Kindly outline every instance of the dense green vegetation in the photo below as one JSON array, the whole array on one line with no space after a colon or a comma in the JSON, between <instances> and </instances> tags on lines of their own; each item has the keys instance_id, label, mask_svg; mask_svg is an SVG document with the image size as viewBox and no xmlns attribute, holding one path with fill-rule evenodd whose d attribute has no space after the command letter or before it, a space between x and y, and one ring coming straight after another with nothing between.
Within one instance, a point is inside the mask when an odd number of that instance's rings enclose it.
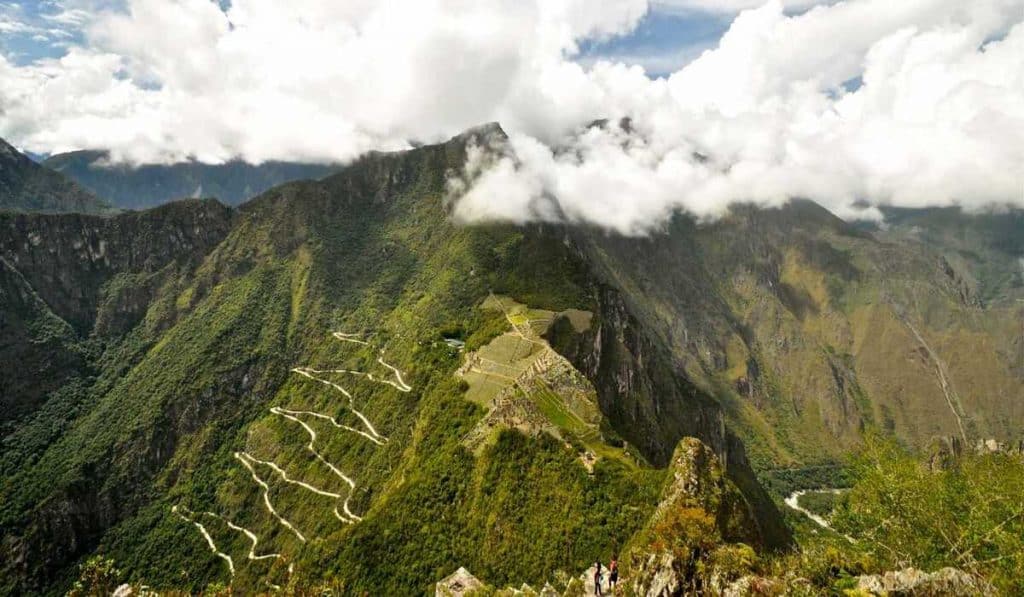
<instances>
[{"instance_id":1,"label":"dense green vegetation","mask_svg":"<svg viewBox=\"0 0 1024 597\"><path fill-rule=\"evenodd\" d=\"M108 204L60 173L38 164L0 138L0 210L32 211L47 212L107 213L112 211Z\"/></svg>"},{"instance_id":2,"label":"dense green vegetation","mask_svg":"<svg viewBox=\"0 0 1024 597\"><path fill-rule=\"evenodd\" d=\"M823 488L842 488L849 487L852 481L848 467L840 464L830 464L781 469L771 469L760 473L760 479L765 488L778 497L785 497L795 491Z\"/></svg>"},{"instance_id":3,"label":"dense green vegetation","mask_svg":"<svg viewBox=\"0 0 1024 597\"><path fill-rule=\"evenodd\" d=\"M844 494L808 493L801 498L801 506L828 516L836 532L828 532L809 524L801 526L801 552L765 562L760 573L780 576L793 575L810 580L817 591L839 591L854 587L856 575L881 573L911 567L931 572L947 566L963 570L992 585L999 595L1018 595L1024 588L1024 505L1019 498L1024 488L1024 462L1020 455L995 454L967 455L954 460L949 468L933 471L920 458L891 441L872 436L853 459L849 474L853 486Z\"/></svg>"},{"instance_id":4,"label":"dense green vegetation","mask_svg":"<svg viewBox=\"0 0 1024 597\"><path fill-rule=\"evenodd\" d=\"M72 396L52 395L4 441L1 525L33 562L26 581L5 564L4 590L63 590L77 576L73 562L54 560L47 554L99 552L115 560L122 579L164 588L199 590L216 582L254 591L272 583L330 584L373 594L408 594L423 591L457 565L469 565L494 581L541 580L557 569L572 570L625 542L653 507L662 472L603 460L589 475L572 448L545 436L530 438L509 431L476 457L460 441L484 413L462 397L465 388L454 376L460 354L440 341L455 330L473 348L505 330L505 320L479 307L492 289L526 303L553 310L593 307L583 271L554 236L527 235L512 227L459 228L445 221L442 197L445 169L463 160L456 146L440 146L398 156L379 156L324 182L287 184L245 206L233 231L188 275L167 274L155 289L139 322L122 336L105 337L92 361L98 372ZM268 411L274 406L328 413L347 425L359 425L339 393L288 371L299 364L388 374L376 360L381 347L414 389L407 394L364 378L338 377L351 390L358 407L390 441L380 446L313 419L318 451L358 482L350 506L364 518L358 525L341 524L331 513L333 502L282 482L264 467L272 502L310 539L304 544L267 514L260 488L232 454L241 450L275 462L295 476L332 491L349 491L307 452L309 438L300 426ZM235 561L234 578L195 527L170 512L175 505L197 514L218 547ZM249 540L206 511L255 531L261 552L284 554L283 560L247 561ZM98 288L98 306L133 291L141 277L119 276ZM412 172L384 204L375 202L375 189L398 172ZM72 503L95 504L65 528L59 514ZM358 332L370 345L357 346L332 339L331 331ZM108 329L118 329L117 308L110 307Z\"/></svg>"},{"instance_id":5,"label":"dense green vegetation","mask_svg":"<svg viewBox=\"0 0 1024 597\"><path fill-rule=\"evenodd\" d=\"M850 549L874 561L881 568L908 564L930 571L945 566L957 567L984 577L1006 594L1020 594L1024 589L1024 501L1024 463L1019 455L991 454L965 456L948 469L935 471L924 466L919 459L887 441L871 440L855 464L856 483L833 516L836 528L857 540Z\"/></svg>"},{"instance_id":6,"label":"dense green vegetation","mask_svg":"<svg viewBox=\"0 0 1024 597\"><path fill-rule=\"evenodd\" d=\"M845 499L842 495L834 492L822 491L819 492L811 491L800 496L799 501L799 505L807 510L824 518L829 519L838 504Z\"/></svg>"}]
</instances>

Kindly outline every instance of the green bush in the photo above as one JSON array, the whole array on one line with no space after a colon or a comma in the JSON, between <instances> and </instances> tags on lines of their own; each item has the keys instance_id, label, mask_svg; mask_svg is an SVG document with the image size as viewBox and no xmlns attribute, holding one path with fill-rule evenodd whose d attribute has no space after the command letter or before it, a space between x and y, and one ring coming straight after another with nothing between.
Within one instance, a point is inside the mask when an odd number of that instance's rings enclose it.
<instances>
[{"instance_id":1,"label":"green bush","mask_svg":"<svg viewBox=\"0 0 1024 597\"><path fill-rule=\"evenodd\" d=\"M118 585L122 574L120 570L116 568L114 560L101 556L93 556L79 567L79 577L68 594L71 597L105 597L111 594Z\"/></svg>"}]
</instances>

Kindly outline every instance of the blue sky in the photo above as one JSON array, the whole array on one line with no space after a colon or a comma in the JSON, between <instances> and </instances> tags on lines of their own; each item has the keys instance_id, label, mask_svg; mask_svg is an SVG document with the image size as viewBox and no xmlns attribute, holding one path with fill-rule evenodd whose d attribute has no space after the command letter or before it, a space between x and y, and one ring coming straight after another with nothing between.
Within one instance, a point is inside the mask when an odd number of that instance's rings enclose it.
<instances>
[{"instance_id":1,"label":"blue sky","mask_svg":"<svg viewBox=\"0 0 1024 597\"><path fill-rule=\"evenodd\" d=\"M642 65L650 76L663 76L669 74L700 55L703 51L714 47L730 25L733 15L663 9L655 5L630 35L600 41L588 41L581 44L578 61L587 64L602 59Z\"/></svg>"},{"instance_id":2,"label":"blue sky","mask_svg":"<svg viewBox=\"0 0 1024 597\"><path fill-rule=\"evenodd\" d=\"M26 0L6 1L0 2L0 50L8 60L18 65L25 64L40 58L58 57L64 54L68 45L80 42L82 38L81 26L88 14L84 11L90 5L85 3L59 2L55 0ZM99 7L100 3L90 3Z\"/></svg>"},{"instance_id":3,"label":"blue sky","mask_svg":"<svg viewBox=\"0 0 1024 597\"><path fill-rule=\"evenodd\" d=\"M652 77L666 75L698 56L704 50L713 47L728 27L733 15L663 8L655 4L631 34L606 40L589 40L581 44L577 61L589 65L601 58L642 65ZM0 51L12 64L23 65L44 58L56 58L64 55L68 46L83 41L82 28L89 14L102 10L123 10L124 0L2 0L0 4ZM223 6L228 0L221 0Z\"/></svg>"}]
</instances>

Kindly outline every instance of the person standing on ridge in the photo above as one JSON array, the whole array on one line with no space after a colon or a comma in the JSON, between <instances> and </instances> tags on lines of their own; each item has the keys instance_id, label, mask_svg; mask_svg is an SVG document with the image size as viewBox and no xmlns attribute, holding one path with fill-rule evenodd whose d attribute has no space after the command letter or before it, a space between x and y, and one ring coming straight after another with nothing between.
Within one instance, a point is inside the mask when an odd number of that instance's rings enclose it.
<instances>
[{"instance_id":1,"label":"person standing on ridge","mask_svg":"<svg viewBox=\"0 0 1024 597\"><path fill-rule=\"evenodd\" d=\"M614 554L608 566L609 574L609 588L612 595L614 595L616 590L618 579L618 569L617 556Z\"/></svg>"},{"instance_id":2,"label":"person standing on ridge","mask_svg":"<svg viewBox=\"0 0 1024 597\"><path fill-rule=\"evenodd\" d=\"M602 580L603 580L601 564L598 560L595 564L594 582L595 586L595 596L602 596Z\"/></svg>"}]
</instances>

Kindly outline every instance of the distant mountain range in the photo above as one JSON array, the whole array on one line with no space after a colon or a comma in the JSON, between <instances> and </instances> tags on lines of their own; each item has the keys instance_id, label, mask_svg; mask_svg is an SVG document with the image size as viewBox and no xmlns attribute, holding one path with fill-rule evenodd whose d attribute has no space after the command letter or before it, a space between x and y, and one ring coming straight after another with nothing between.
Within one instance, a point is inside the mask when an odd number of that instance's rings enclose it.
<instances>
[{"instance_id":1,"label":"distant mountain range","mask_svg":"<svg viewBox=\"0 0 1024 597\"><path fill-rule=\"evenodd\" d=\"M102 151L76 151L51 156L42 163L47 167L61 173L96 195L105 198L116 207L124 209L142 209L159 205L177 199L207 197L215 198L228 205L236 205L282 183L303 179L318 179L338 170L341 166L273 161L255 165L240 161L233 161L222 164L205 164L197 162L187 162L168 165L111 165L107 163L107 153Z\"/></svg>"}]
</instances>

